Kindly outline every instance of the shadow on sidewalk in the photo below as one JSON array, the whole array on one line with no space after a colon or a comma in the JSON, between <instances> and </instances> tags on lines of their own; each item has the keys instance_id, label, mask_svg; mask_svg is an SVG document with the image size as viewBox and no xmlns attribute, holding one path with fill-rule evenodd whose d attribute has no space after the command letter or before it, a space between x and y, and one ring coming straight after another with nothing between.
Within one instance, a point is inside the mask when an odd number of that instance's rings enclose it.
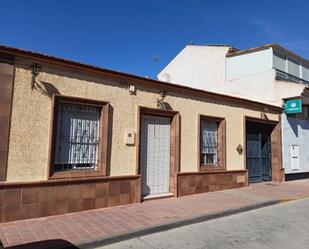
<instances>
[{"instance_id":1,"label":"shadow on sidewalk","mask_svg":"<svg viewBox=\"0 0 309 249\"><path fill-rule=\"evenodd\" d=\"M79 248L67 241L58 239L54 239L56 240L48 240L35 242L31 242L31 243L14 246L9 247L5 247L5 249L77 249ZM4 248L1 244L0 248Z\"/></svg>"}]
</instances>

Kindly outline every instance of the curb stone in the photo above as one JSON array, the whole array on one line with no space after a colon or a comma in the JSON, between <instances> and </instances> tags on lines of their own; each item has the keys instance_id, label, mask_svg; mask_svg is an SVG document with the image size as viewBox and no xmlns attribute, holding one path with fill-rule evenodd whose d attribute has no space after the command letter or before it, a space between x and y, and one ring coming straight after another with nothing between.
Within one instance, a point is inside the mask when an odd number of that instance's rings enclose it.
<instances>
[{"instance_id":1,"label":"curb stone","mask_svg":"<svg viewBox=\"0 0 309 249\"><path fill-rule=\"evenodd\" d=\"M128 232L106 237L106 236L101 237L80 243L75 246L81 249L93 249L98 247L107 245L142 236L158 232L164 231L183 226L189 225L227 216L244 212L248 211L278 204L282 203L282 201L278 199L274 200L266 201L250 205L245 206L238 208L202 215L181 220L176 220L163 224L147 227L135 230Z\"/></svg>"}]
</instances>

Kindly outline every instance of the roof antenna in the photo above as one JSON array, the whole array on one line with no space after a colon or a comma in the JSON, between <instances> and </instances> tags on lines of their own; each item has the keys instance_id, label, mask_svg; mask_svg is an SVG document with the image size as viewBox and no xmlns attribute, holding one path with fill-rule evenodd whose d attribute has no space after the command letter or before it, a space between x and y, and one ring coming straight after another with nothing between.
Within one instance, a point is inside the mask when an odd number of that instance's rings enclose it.
<instances>
[{"instance_id":1,"label":"roof antenna","mask_svg":"<svg viewBox=\"0 0 309 249\"><path fill-rule=\"evenodd\" d=\"M159 72L159 68L160 56L155 54L153 54L152 59L153 63L154 62L156 69L157 72Z\"/></svg>"}]
</instances>

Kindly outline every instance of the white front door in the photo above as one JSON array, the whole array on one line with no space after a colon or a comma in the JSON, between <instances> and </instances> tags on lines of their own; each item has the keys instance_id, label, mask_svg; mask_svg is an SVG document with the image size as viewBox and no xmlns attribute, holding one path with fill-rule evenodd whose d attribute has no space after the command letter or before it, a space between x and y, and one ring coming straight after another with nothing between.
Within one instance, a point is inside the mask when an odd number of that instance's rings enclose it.
<instances>
[{"instance_id":1,"label":"white front door","mask_svg":"<svg viewBox=\"0 0 309 249\"><path fill-rule=\"evenodd\" d=\"M142 115L141 120L141 152L140 163L142 179L142 193L143 197L148 196L170 193L169 192L170 164L170 129L171 119L166 117L155 116L147 115Z\"/></svg>"}]
</instances>

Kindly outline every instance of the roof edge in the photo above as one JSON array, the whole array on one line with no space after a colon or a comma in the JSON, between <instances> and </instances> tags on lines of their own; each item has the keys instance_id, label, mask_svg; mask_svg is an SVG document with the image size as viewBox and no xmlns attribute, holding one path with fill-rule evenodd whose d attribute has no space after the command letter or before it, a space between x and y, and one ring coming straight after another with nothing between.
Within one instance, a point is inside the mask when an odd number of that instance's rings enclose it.
<instances>
[{"instance_id":1,"label":"roof edge","mask_svg":"<svg viewBox=\"0 0 309 249\"><path fill-rule=\"evenodd\" d=\"M227 57L232 57L249 53L260 51L265 49L272 48L280 51L291 56L292 57L296 58L307 65L309 65L309 60L308 60L301 56L283 47L278 44L274 43L269 43L271 44L264 44L264 45L251 48L243 50L233 51L227 54Z\"/></svg>"},{"instance_id":2,"label":"roof edge","mask_svg":"<svg viewBox=\"0 0 309 249\"><path fill-rule=\"evenodd\" d=\"M179 92L189 94L200 95L206 97L213 97L219 99L223 99L231 101L234 103L250 104L261 107L268 107L275 111L280 112L282 111L282 107L251 100L249 99L231 96L230 95L202 90L186 86L184 86L172 83L155 80L136 75L103 68L66 59L61 58L21 49L2 45L0 45L0 52L2 52L16 56L22 57L27 59L31 59L47 63L49 63L74 69L84 70L85 71L95 73L99 73L103 74L107 76L114 77L126 80L134 80L139 83L148 86L164 89L170 90L174 90Z\"/></svg>"}]
</instances>

